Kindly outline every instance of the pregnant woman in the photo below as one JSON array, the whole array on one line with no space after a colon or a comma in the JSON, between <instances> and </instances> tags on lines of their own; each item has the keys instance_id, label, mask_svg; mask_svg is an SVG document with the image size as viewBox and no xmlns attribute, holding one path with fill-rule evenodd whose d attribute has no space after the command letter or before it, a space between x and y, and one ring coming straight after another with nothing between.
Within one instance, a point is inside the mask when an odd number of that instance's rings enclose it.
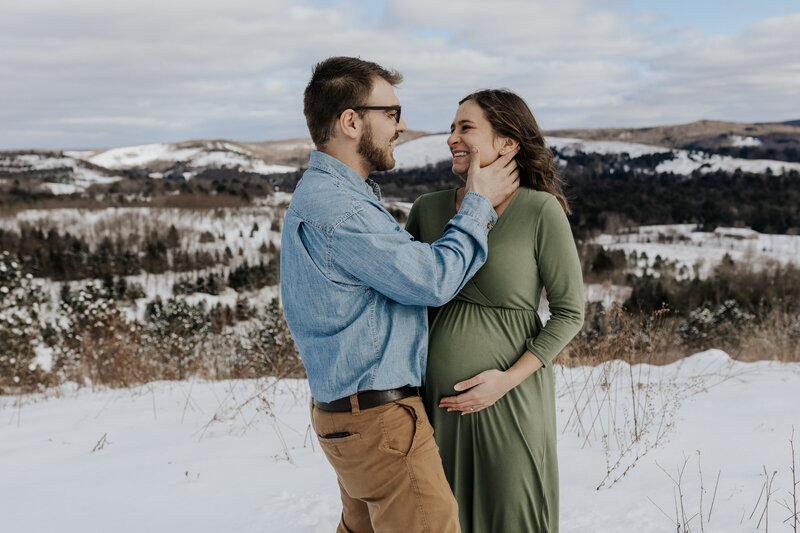
<instances>
[{"instance_id":1,"label":"pregnant woman","mask_svg":"<svg viewBox=\"0 0 800 533\"><path fill-rule=\"evenodd\" d=\"M445 471L459 505L460 520L463 533L556 533L558 529L558 480L555 409L552 361L582 326L584 309L582 272L566 214L569 210L553 158L526 102L512 92L501 90L482 90L461 100L447 141L453 156L452 171L465 179L471 168L484 167L509 151L515 151L520 178L520 189L496 209L499 219L489 235L489 253L487 262L450 303L430 311L431 321L425 397ZM419 240L430 243L440 238L449 219L454 216L465 193L463 188L423 195L412 206L406 229ZM543 287L547 295L551 316L544 327L537 311Z\"/></svg>"}]
</instances>

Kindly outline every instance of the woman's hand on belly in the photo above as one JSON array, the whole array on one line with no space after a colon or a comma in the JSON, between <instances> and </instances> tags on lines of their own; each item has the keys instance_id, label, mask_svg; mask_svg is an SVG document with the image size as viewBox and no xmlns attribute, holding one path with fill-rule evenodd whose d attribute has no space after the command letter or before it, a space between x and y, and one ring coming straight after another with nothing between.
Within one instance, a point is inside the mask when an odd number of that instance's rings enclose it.
<instances>
[{"instance_id":1,"label":"woman's hand on belly","mask_svg":"<svg viewBox=\"0 0 800 533\"><path fill-rule=\"evenodd\" d=\"M492 405L516 385L504 371L492 369L480 373L469 379L458 383L453 387L457 391L466 391L461 394L444 397L440 400L439 407L446 408L448 412L453 411L460 411L462 415L478 412Z\"/></svg>"},{"instance_id":2,"label":"woman's hand on belly","mask_svg":"<svg viewBox=\"0 0 800 533\"><path fill-rule=\"evenodd\" d=\"M486 370L467 380L456 383L454 387L455 391L466 391L458 395L442 397L438 406L449 411L459 411L462 415L476 413L492 405L534 372L543 366L541 361L527 349L508 371L494 369Z\"/></svg>"}]
</instances>

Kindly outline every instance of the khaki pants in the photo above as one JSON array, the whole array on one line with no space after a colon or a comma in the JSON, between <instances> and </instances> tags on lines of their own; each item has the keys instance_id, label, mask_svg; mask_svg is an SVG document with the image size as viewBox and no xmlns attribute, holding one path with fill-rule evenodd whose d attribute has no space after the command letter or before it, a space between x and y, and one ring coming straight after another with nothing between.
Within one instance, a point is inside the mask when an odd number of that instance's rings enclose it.
<instances>
[{"instance_id":1,"label":"khaki pants","mask_svg":"<svg viewBox=\"0 0 800 533\"><path fill-rule=\"evenodd\" d=\"M336 533L423 533L460 533L457 504L445 477L437 447L433 438L433 432L420 397L410 397L377 407L349 412L327 412L312 406L312 424L325 454L337 473L343 506L342 517ZM351 433L346 437L328 438L324 436L342 432Z\"/></svg>"}]
</instances>

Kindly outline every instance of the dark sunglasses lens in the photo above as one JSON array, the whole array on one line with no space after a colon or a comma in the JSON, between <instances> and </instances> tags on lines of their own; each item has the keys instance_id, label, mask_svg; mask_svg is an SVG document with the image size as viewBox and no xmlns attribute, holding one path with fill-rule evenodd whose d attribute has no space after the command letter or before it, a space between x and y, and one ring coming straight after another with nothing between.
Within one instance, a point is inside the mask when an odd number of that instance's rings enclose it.
<instances>
[{"instance_id":1,"label":"dark sunglasses lens","mask_svg":"<svg viewBox=\"0 0 800 533\"><path fill-rule=\"evenodd\" d=\"M398 107L395 116L396 122L398 123L400 122L401 114L401 107Z\"/></svg>"}]
</instances>

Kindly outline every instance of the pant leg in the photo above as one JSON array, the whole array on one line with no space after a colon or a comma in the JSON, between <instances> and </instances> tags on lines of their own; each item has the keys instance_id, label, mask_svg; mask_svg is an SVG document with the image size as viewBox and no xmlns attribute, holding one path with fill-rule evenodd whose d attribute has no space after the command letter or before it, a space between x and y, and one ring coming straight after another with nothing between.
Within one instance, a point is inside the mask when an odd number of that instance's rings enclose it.
<instances>
[{"instance_id":1,"label":"pant leg","mask_svg":"<svg viewBox=\"0 0 800 533\"><path fill-rule=\"evenodd\" d=\"M340 531L391 533L459 533L457 506L445 477L431 427L419 397L411 397L382 406L353 413L333 413L312 409L312 423L324 452L337 473L343 500L343 513ZM348 437L328 439L324 435L339 432L350 432ZM368 512L371 529L365 529L364 507Z\"/></svg>"},{"instance_id":2,"label":"pant leg","mask_svg":"<svg viewBox=\"0 0 800 533\"><path fill-rule=\"evenodd\" d=\"M339 486L343 509L341 519L335 533L374 533L370 518L368 506L364 501L350 497L344 489L339 480Z\"/></svg>"}]
</instances>

